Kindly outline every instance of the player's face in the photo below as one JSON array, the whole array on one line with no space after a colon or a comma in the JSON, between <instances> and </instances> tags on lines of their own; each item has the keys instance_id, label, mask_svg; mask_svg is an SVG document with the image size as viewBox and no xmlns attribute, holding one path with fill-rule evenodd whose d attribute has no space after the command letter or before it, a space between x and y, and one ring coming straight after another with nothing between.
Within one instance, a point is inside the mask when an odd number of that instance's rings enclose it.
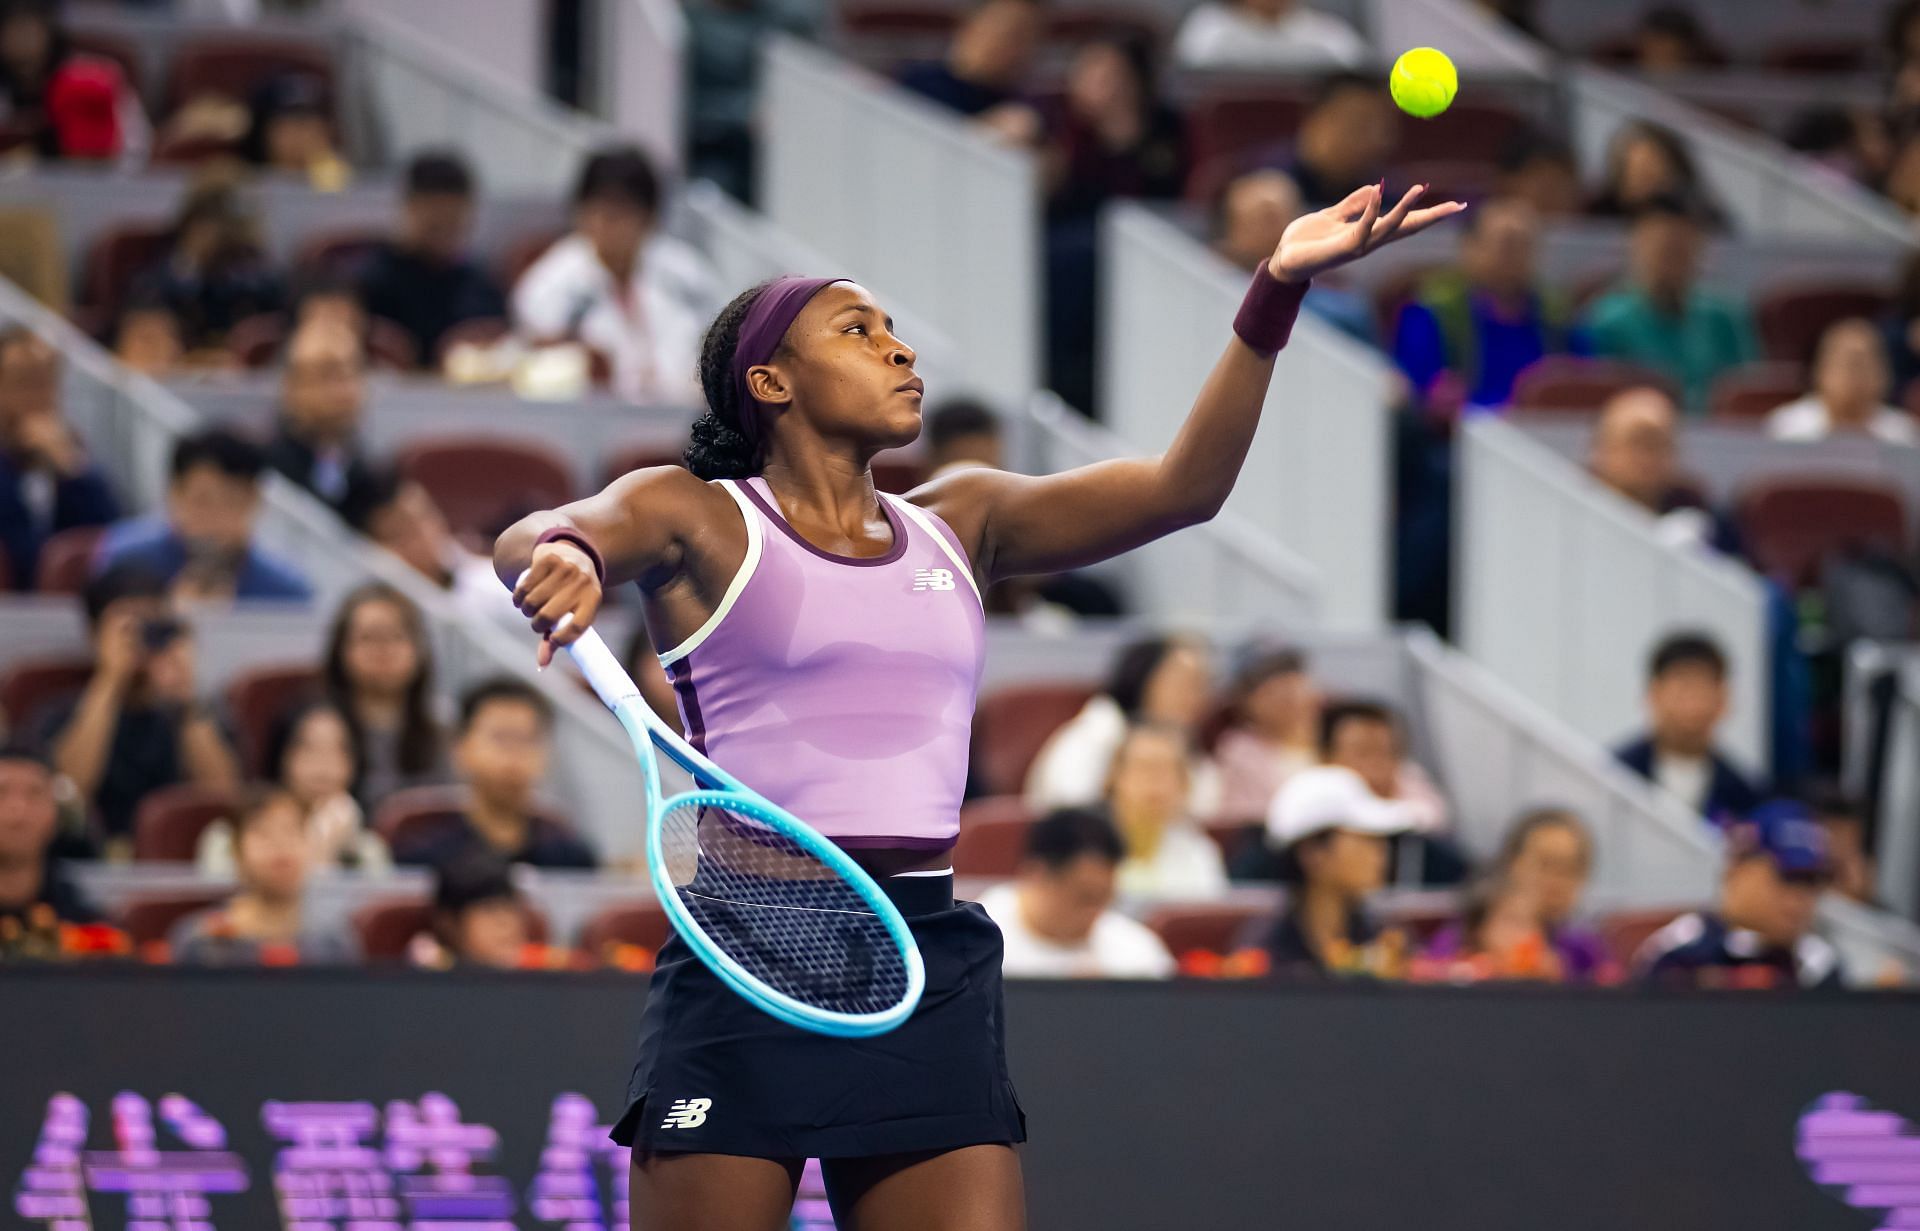
<instances>
[{"instance_id":1,"label":"player's face","mask_svg":"<svg viewBox=\"0 0 1920 1231\"><path fill-rule=\"evenodd\" d=\"M819 292L789 328L785 346L773 364L791 398L786 413L803 406L808 429L817 437L851 440L864 447L879 449L909 445L920 432L922 398L914 368L917 353L893 333L894 323L863 287L841 282Z\"/></svg>"}]
</instances>

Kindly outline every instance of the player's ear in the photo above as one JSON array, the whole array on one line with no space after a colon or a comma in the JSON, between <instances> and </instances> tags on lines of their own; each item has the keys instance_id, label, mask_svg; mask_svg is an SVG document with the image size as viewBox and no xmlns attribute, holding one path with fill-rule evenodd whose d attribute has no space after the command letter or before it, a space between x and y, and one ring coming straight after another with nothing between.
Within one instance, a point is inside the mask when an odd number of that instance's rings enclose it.
<instances>
[{"instance_id":1,"label":"player's ear","mask_svg":"<svg viewBox=\"0 0 1920 1231\"><path fill-rule=\"evenodd\" d=\"M747 369L747 390L757 402L775 405L786 405L792 401L792 393L776 369L768 365L757 365Z\"/></svg>"}]
</instances>

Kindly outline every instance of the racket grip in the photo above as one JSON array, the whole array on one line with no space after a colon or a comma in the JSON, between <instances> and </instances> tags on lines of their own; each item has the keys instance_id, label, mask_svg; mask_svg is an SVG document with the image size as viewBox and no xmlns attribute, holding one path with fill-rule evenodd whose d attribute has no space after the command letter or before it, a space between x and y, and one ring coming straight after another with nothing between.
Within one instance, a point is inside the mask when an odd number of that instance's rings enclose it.
<instances>
[{"instance_id":1,"label":"racket grip","mask_svg":"<svg viewBox=\"0 0 1920 1231\"><path fill-rule=\"evenodd\" d=\"M609 708L615 708L622 700L640 697L639 689L596 630L589 629L567 649L593 690Z\"/></svg>"}]
</instances>

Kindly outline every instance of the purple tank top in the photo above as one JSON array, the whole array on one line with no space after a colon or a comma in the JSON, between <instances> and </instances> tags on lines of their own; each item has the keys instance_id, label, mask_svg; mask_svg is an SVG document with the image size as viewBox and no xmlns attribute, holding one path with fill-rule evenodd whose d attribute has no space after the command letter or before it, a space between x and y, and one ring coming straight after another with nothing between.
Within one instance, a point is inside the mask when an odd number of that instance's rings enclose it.
<instances>
[{"instance_id":1,"label":"purple tank top","mask_svg":"<svg viewBox=\"0 0 1920 1231\"><path fill-rule=\"evenodd\" d=\"M955 840L967 773L971 724L984 652L984 610L966 558L951 530L936 517L897 497L881 494L881 506L893 528L894 546L880 557L860 558L833 556L809 544L787 524L763 478L718 481L742 509L749 541L746 556L711 618L683 643L659 656L675 688L686 738L737 778L845 847L947 847Z\"/></svg>"}]
</instances>

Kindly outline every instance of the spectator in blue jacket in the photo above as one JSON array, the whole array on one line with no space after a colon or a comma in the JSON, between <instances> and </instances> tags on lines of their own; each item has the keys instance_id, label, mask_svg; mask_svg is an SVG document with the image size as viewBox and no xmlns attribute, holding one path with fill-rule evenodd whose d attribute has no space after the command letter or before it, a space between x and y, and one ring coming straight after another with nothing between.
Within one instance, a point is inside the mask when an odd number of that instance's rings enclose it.
<instances>
[{"instance_id":1,"label":"spectator in blue jacket","mask_svg":"<svg viewBox=\"0 0 1920 1231\"><path fill-rule=\"evenodd\" d=\"M104 475L91 463L80 440L61 415L58 359L51 347L22 326L0 328L0 544L15 590L32 588L42 546L51 535L65 530L110 524L119 514L118 502Z\"/></svg>"},{"instance_id":2,"label":"spectator in blue jacket","mask_svg":"<svg viewBox=\"0 0 1920 1231\"><path fill-rule=\"evenodd\" d=\"M1715 734L1728 709L1728 663L1724 652L1711 638L1693 631L1667 636L1656 648L1651 659L1646 697L1649 722L1649 733L1619 748L1616 754L1621 763L1675 795L1717 826L1747 816L1761 799L1751 780L1716 749Z\"/></svg>"}]
</instances>

